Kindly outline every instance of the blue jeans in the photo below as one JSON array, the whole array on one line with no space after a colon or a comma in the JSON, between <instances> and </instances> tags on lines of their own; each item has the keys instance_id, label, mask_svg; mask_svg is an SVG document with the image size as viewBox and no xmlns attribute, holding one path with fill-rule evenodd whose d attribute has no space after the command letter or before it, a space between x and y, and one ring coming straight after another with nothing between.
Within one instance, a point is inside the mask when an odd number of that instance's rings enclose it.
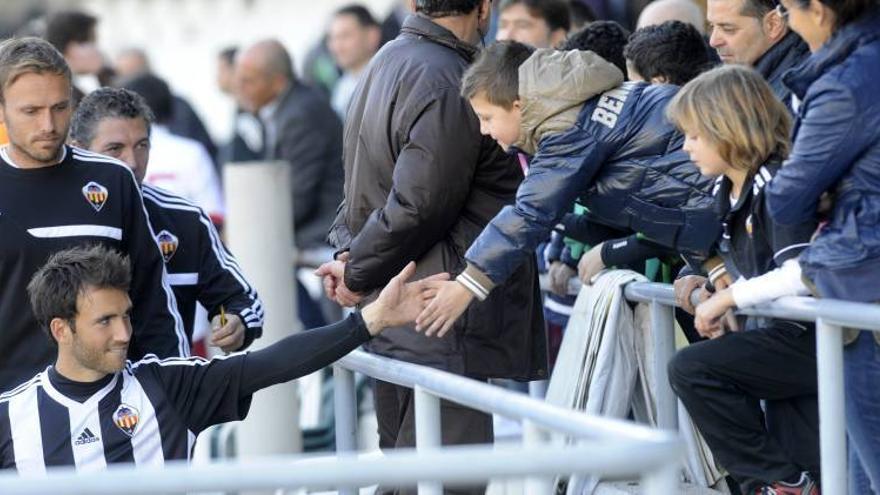
<instances>
[{"instance_id":1,"label":"blue jeans","mask_svg":"<svg viewBox=\"0 0 880 495\"><path fill-rule=\"evenodd\" d=\"M880 494L880 348L870 331L862 331L855 342L845 347L844 354L846 397L846 415L849 444L849 463L850 493L854 495ZM874 488L872 493L870 486Z\"/></svg>"}]
</instances>

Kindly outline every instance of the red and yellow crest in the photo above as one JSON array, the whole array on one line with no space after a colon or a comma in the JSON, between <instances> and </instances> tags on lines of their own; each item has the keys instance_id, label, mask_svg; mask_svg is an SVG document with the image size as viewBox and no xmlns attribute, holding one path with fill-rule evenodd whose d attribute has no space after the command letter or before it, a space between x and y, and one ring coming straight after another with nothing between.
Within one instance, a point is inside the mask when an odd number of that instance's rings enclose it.
<instances>
[{"instance_id":1,"label":"red and yellow crest","mask_svg":"<svg viewBox=\"0 0 880 495\"><path fill-rule=\"evenodd\" d=\"M174 235L166 230L163 230L157 234L156 239L158 243L164 259L166 263L170 261L178 249L179 243L179 239Z\"/></svg>"},{"instance_id":2,"label":"red and yellow crest","mask_svg":"<svg viewBox=\"0 0 880 495\"><path fill-rule=\"evenodd\" d=\"M94 209L99 212L106 203L109 195L107 188L93 181L91 181L82 188L82 192L85 198Z\"/></svg>"},{"instance_id":3,"label":"red and yellow crest","mask_svg":"<svg viewBox=\"0 0 880 495\"><path fill-rule=\"evenodd\" d=\"M134 434L139 421L139 414L138 410L131 406L121 403L117 408L113 415L114 424L124 433L130 437Z\"/></svg>"}]
</instances>

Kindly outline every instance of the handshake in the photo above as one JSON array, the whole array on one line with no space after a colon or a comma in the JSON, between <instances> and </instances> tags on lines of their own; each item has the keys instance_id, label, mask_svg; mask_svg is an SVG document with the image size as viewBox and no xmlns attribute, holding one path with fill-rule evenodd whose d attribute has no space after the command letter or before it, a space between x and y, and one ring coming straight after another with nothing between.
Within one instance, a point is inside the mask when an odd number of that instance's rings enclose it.
<instances>
[{"instance_id":1,"label":"handshake","mask_svg":"<svg viewBox=\"0 0 880 495\"><path fill-rule=\"evenodd\" d=\"M408 282L415 272L416 266L415 262L409 262L400 273L389 281L376 300L362 309L362 315L371 334L375 335L386 327L398 326L416 322L416 331L424 331L427 336L436 335L442 338L474 298L472 293L457 281L450 281L449 273L439 273L414 282ZM323 288L328 298L344 307L355 307L363 301L365 294L351 291L345 284L344 279L345 266L349 259L349 252L343 252L337 259L323 264L315 271L315 275L322 278Z\"/></svg>"}]
</instances>

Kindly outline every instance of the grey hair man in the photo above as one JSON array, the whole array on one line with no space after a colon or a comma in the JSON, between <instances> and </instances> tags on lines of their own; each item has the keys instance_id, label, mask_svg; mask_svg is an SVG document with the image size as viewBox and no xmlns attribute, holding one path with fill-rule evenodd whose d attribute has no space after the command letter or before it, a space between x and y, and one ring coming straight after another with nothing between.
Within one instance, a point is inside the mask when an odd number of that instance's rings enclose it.
<instances>
[{"instance_id":1,"label":"grey hair man","mask_svg":"<svg viewBox=\"0 0 880 495\"><path fill-rule=\"evenodd\" d=\"M299 81L294 73L291 57L282 44L276 40L263 40L243 49L237 58L235 73L235 90L239 104L244 109L257 115L265 128L266 142L266 159L286 161L292 168L291 184L295 237L298 249L318 249L326 247L325 238L342 196L343 175L342 166L342 127L340 121L323 94Z\"/></svg>"}]
</instances>

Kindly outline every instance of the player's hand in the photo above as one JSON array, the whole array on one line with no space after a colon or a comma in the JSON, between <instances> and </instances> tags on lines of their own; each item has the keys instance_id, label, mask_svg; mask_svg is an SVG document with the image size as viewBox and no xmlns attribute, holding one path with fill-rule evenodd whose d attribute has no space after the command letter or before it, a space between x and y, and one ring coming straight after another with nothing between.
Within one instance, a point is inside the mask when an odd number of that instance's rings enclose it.
<instances>
[{"instance_id":1,"label":"player's hand","mask_svg":"<svg viewBox=\"0 0 880 495\"><path fill-rule=\"evenodd\" d=\"M386 328L413 322L420 313L436 295L443 282L449 280L449 274L445 273L436 274L418 281L406 283L415 272L416 266L415 262L410 262L400 273L391 280L381 292L376 301L366 306L361 312L368 329L372 335L376 335Z\"/></svg>"},{"instance_id":2,"label":"player's hand","mask_svg":"<svg viewBox=\"0 0 880 495\"><path fill-rule=\"evenodd\" d=\"M590 285L593 278L600 272L606 268L605 264L602 260L601 254L603 243L599 243L583 254L578 264L578 274L581 281L584 285Z\"/></svg>"},{"instance_id":3,"label":"player's hand","mask_svg":"<svg viewBox=\"0 0 880 495\"><path fill-rule=\"evenodd\" d=\"M345 262L339 260L335 260L323 264L314 272L316 276L321 277L326 296L331 300L339 304L344 307L351 307L355 306L361 302L363 298L362 294L351 291L345 285L344 280Z\"/></svg>"},{"instance_id":4,"label":"player's hand","mask_svg":"<svg viewBox=\"0 0 880 495\"><path fill-rule=\"evenodd\" d=\"M568 293L569 280L576 274L575 270L564 263L559 261L552 262L548 271L550 287L549 286L550 292L560 296L566 296Z\"/></svg>"},{"instance_id":5,"label":"player's hand","mask_svg":"<svg viewBox=\"0 0 880 495\"><path fill-rule=\"evenodd\" d=\"M424 331L426 336L431 336L435 334L439 337L443 337L466 309L474 297L473 293L460 283L456 281L442 282L438 292L427 308L423 310L416 320L416 331Z\"/></svg>"},{"instance_id":6,"label":"player's hand","mask_svg":"<svg viewBox=\"0 0 880 495\"><path fill-rule=\"evenodd\" d=\"M701 300L708 299L709 294L703 288L708 278L697 275L689 275L680 278L674 281L674 291L676 304L691 315L695 315L695 308L691 301L691 295L696 290L701 291L698 293Z\"/></svg>"},{"instance_id":7,"label":"player's hand","mask_svg":"<svg viewBox=\"0 0 880 495\"><path fill-rule=\"evenodd\" d=\"M730 288L716 293L706 300L702 302L696 307L695 318L695 326L699 334L708 338L714 338L724 334L729 329L733 331L738 331L732 309L736 307Z\"/></svg>"},{"instance_id":8,"label":"player's hand","mask_svg":"<svg viewBox=\"0 0 880 495\"><path fill-rule=\"evenodd\" d=\"M246 328L239 316L236 314L227 314L225 315L227 320L226 325L221 326L221 315L216 315L212 320L212 330L210 338L210 344L219 348L223 351L227 353L236 351L240 349L244 343Z\"/></svg>"}]
</instances>

